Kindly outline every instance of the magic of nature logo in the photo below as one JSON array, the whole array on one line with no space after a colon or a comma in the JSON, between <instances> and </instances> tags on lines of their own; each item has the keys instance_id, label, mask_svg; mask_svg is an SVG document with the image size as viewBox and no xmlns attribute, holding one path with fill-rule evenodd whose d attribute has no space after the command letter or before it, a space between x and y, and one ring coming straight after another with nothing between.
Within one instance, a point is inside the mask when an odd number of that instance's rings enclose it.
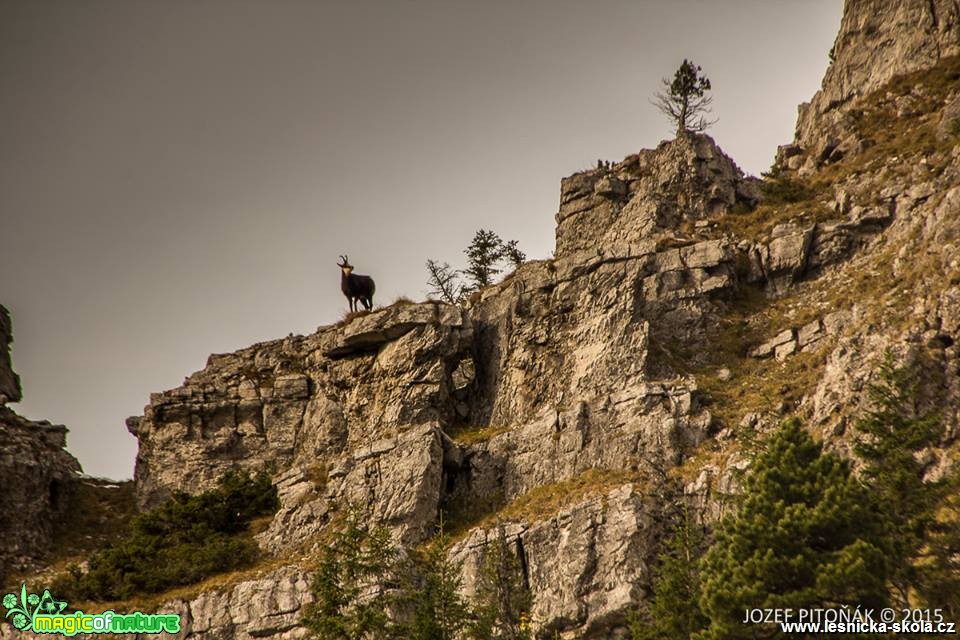
<instances>
[{"instance_id":1,"label":"magic of nature logo","mask_svg":"<svg viewBox=\"0 0 960 640\"><path fill-rule=\"evenodd\" d=\"M71 636L81 633L138 633L143 634L176 633L180 632L180 616L176 614L146 614L139 612L120 614L110 611L94 614L87 614L81 611L63 614L68 602L55 599L47 588L42 594L28 593L26 586L22 585L19 595L10 592L3 596L2 603L7 611L5 616L13 627L21 631L31 631L38 634L55 634Z\"/></svg>"}]
</instances>

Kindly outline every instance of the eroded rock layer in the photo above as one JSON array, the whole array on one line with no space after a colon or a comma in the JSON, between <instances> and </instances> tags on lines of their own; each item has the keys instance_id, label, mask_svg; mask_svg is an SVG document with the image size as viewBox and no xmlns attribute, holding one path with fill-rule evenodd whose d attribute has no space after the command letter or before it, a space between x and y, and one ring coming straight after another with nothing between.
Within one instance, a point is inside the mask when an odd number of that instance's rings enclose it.
<instances>
[{"instance_id":1,"label":"eroded rock layer","mask_svg":"<svg viewBox=\"0 0 960 640\"><path fill-rule=\"evenodd\" d=\"M0 540L0 580L10 573L30 568L49 554L55 528L66 513L75 480L81 466L65 449L67 429L63 426L29 420L18 415L0 401L0 515ZM10 366L9 345L12 340L12 327L8 311L0 305L0 400L16 401L21 397L19 381Z\"/></svg>"}]
</instances>

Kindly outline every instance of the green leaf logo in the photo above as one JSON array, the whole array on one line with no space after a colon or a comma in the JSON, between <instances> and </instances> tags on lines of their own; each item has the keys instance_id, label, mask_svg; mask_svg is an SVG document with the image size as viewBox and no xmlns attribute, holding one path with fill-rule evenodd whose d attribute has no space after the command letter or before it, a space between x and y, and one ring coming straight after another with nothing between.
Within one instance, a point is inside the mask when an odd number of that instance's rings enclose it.
<instances>
[{"instance_id":1,"label":"green leaf logo","mask_svg":"<svg viewBox=\"0 0 960 640\"><path fill-rule=\"evenodd\" d=\"M6 617L16 629L23 631L30 630L33 626L34 617L38 614L60 614L67 607L67 602L55 600L49 590L44 590L43 594L28 593L25 584L22 584L19 595L12 593L5 594L2 599L3 606L7 609Z\"/></svg>"}]
</instances>

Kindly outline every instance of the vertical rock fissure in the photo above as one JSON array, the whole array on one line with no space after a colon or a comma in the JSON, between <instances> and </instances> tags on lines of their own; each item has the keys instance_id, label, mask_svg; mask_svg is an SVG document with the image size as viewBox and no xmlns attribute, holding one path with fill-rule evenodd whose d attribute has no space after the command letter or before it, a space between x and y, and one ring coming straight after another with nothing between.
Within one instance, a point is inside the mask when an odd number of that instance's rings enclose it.
<instances>
[{"instance_id":1,"label":"vertical rock fissure","mask_svg":"<svg viewBox=\"0 0 960 640\"><path fill-rule=\"evenodd\" d=\"M522 534L517 536L516 541L517 555L522 574L523 585L525 589L530 590L530 576L528 560L525 548L524 546Z\"/></svg>"}]
</instances>

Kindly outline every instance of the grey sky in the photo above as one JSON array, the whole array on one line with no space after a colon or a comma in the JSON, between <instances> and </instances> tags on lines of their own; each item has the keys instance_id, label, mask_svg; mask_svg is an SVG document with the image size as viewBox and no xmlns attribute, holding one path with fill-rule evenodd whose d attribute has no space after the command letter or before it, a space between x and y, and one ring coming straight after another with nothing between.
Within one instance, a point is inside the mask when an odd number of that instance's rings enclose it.
<instances>
[{"instance_id":1,"label":"grey sky","mask_svg":"<svg viewBox=\"0 0 960 640\"><path fill-rule=\"evenodd\" d=\"M130 477L137 443L125 430L124 417L141 413L150 392L175 387L213 352L228 351L336 321L346 308L335 263L341 252L378 282L377 303L425 295L423 260L431 256L457 265L473 231L483 226L518 241L532 259L551 255L560 178L604 159L616 160L670 136L671 129L647 99L686 56L699 63L714 84L715 140L749 173L766 170L778 144L791 141L797 106L818 88L842 11L840 0L752 1L386 1L380 2L27 0L0 4L0 299L12 312L15 337L13 360L25 388L18 412L70 426L69 448L92 475Z\"/></svg>"}]
</instances>

